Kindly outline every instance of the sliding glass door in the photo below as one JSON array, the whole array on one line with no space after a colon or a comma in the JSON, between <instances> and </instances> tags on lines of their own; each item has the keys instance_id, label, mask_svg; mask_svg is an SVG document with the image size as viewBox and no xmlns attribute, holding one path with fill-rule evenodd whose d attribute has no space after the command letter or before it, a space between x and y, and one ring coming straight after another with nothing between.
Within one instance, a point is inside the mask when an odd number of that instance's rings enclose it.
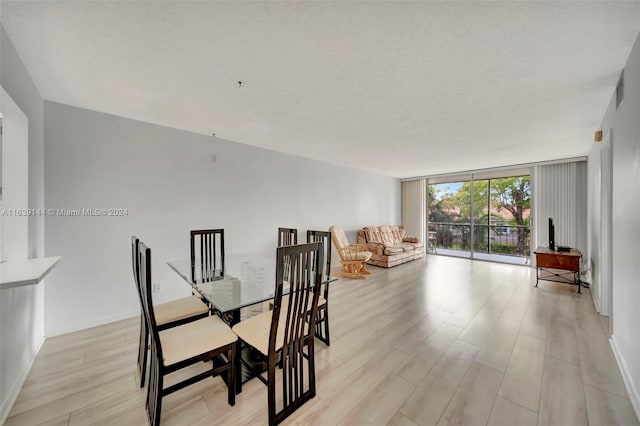
<instances>
[{"instance_id":1,"label":"sliding glass door","mask_svg":"<svg viewBox=\"0 0 640 426\"><path fill-rule=\"evenodd\" d=\"M432 253L518 263L527 263L530 256L530 230L529 226L531 197L530 178L527 170L519 170L511 175L505 172L476 174L445 179L430 179L428 187L428 221L429 241L428 248Z\"/></svg>"},{"instance_id":2,"label":"sliding glass door","mask_svg":"<svg viewBox=\"0 0 640 426\"><path fill-rule=\"evenodd\" d=\"M458 179L433 183L428 185L428 249L443 254L465 257L470 257L471 247L471 199L469 189L471 181Z\"/></svg>"}]
</instances>

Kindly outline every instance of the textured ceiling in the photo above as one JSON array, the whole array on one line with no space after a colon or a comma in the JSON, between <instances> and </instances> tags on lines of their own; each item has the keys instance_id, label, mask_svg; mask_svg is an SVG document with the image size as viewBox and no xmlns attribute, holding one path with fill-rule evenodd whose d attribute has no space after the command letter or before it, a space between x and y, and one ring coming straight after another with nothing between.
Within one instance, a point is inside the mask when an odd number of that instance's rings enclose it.
<instances>
[{"instance_id":1,"label":"textured ceiling","mask_svg":"<svg viewBox=\"0 0 640 426\"><path fill-rule=\"evenodd\" d=\"M314 2L57 2L1 1L0 18L44 99L205 134L215 133L221 138L397 177L433 174L586 155L640 27L640 2Z\"/></svg>"}]
</instances>

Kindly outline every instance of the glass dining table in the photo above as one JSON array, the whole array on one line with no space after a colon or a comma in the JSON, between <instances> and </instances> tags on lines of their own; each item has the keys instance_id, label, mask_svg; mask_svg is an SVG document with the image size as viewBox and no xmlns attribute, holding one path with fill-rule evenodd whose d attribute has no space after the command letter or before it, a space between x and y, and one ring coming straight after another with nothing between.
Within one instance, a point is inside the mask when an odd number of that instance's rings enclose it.
<instances>
[{"instance_id":1,"label":"glass dining table","mask_svg":"<svg viewBox=\"0 0 640 426\"><path fill-rule=\"evenodd\" d=\"M275 295L276 259L257 254L238 254L226 256L223 268L210 271L202 267L203 262L196 258L193 262L189 259L167 262L168 266L178 274L196 292L203 297L211 307L214 312L218 315L231 327L241 321L241 315L257 314L262 308L261 304L273 299ZM241 368L240 357L236 361L237 369L237 393L241 393L242 383L252 377L248 370ZM256 359L249 350L236 351L245 361L255 365ZM321 284L328 284L338 279L324 274ZM289 293L286 285L283 289L283 294ZM247 308L245 312L241 314L242 308Z\"/></svg>"}]
</instances>

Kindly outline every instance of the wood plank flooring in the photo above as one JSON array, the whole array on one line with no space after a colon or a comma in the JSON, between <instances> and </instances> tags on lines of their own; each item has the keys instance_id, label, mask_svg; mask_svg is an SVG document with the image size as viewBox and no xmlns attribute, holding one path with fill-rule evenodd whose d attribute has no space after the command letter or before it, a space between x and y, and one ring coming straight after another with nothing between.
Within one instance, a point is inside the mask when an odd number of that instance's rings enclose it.
<instances>
[{"instance_id":1,"label":"wood plank flooring","mask_svg":"<svg viewBox=\"0 0 640 426\"><path fill-rule=\"evenodd\" d=\"M596 313L588 289L577 295L575 286L545 282L535 289L535 272L527 267L491 263L428 255L423 259L389 269L370 267L372 274L367 280L340 279L331 286L330 309L332 347L316 343L317 396L288 419L285 424L358 425L639 425L607 340L609 322ZM136 387L136 350L139 320L134 318L46 340L5 425L147 425L144 407L145 391ZM162 425L267 424L266 387L255 379L247 383L234 408L226 404L226 388L219 378L205 380L167 397L163 402ZM193 366L194 370L208 368L204 364Z\"/></svg>"}]
</instances>

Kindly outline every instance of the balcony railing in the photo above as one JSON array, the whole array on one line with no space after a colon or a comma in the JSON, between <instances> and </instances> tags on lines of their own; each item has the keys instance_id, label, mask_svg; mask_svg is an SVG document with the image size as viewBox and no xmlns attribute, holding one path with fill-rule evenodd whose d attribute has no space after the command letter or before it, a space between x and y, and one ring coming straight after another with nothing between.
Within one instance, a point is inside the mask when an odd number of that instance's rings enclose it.
<instances>
[{"instance_id":1,"label":"balcony railing","mask_svg":"<svg viewBox=\"0 0 640 426\"><path fill-rule=\"evenodd\" d=\"M530 227L525 225L502 225L474 224L474 244L473 251L481 253L496 254L523 257L530 257ZM471 223L449 223L429 222L428 229L430 233L430 248L440 248L454 250L471 251Z\"/></svg>"}]
</instances>

